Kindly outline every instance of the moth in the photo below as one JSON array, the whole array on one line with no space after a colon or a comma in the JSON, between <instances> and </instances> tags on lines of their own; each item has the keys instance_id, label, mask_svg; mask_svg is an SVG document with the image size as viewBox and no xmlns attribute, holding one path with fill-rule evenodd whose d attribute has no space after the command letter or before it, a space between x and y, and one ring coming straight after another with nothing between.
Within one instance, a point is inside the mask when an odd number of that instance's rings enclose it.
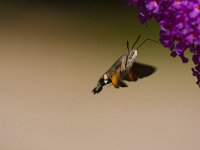
<instances>
[{"instance_id":1,"label":"moth","mask_svg":"<svg viewBox=\"0 0 200 150\"><path fill-rule=\"evenodd\" d=\"M140 63L135 61L137 56L137 52L140 47L148 40L159 43L151 39L147 39L142 42L137 48L134 48L141 36L140 34L132 46L131 50L130 51L129 45L129 41L127 41L127 45L128 53L126 54L124 54L116 60L112 66L101 76L97 83L97 86L92 90L93 94L97 94L102 91L102 90L105 85L112 84L115 88L124 87L128 87L128 85L123 81L136 81L139 79L149 76L155 72L156 70L156 68L152 66L145 64Z\"/></svg>"}]
</instances>

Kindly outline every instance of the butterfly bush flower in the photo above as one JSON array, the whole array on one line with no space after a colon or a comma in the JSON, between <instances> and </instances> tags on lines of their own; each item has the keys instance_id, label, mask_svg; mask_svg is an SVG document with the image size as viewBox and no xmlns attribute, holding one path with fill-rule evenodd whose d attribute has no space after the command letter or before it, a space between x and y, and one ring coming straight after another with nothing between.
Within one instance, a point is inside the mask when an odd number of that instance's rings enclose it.
<instances>
[{"instance_id":1,"label":"butterfly bush flower","mask_svg":"<svg viewBox=\"0 0 200 150\"><path fill-rule=\"evenodd\" d=\"M139 10L139 18L142 23L147 23L148 20L154 18L160 26L160 41L163 46L171 50L171 56L175 57L177 55L181 58L183 63L188 62L188 59L184 56L184 52L188 49L193 54L192 59L195 65L195 66L192 70L194 76L197 77L197 83L200 87L200 0L128 0L129 4L136 6Z\"/></svg>"}]
</instances>

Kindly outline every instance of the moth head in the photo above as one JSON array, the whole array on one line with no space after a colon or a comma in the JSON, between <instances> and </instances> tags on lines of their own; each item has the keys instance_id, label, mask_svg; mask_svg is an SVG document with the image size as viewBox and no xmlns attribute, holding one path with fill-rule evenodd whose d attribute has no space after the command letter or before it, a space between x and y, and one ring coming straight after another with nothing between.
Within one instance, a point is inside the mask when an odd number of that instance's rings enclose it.
<instances>
[{"instance_id":1,"label":"moth head","mask_svg":"<svg viewBox=\"0 0 200 150\"><path fill-rule=\"evenodd\" d=\"M134 49L130 51L128 55L128 59L135 59L137 56L137 49Z\"/></svg>"},{"instance_id":2,"label":"moth head","mask_svg":"<svg viewBox=\"0 0 200 150\"><path fill-rule=\"evenodd\" d=\"M137 48L134 48L134 47L137 43L139 40L141 36L140 34L134 43L130 51L129 45L129 41L127 41L127 44L128 54L127 57L128 55L127 59L130 60L134 60L137 56Z\"/></svg>"}]
</instances>

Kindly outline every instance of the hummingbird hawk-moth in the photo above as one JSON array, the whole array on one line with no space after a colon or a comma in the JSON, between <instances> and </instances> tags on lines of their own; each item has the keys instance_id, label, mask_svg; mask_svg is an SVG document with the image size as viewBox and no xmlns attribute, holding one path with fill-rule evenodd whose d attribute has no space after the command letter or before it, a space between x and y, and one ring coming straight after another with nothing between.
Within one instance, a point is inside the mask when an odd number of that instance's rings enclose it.
<instances>
[{"instance_id":1,"label":"hummingbird hawk-moth","mask_svg":"<svg viewBox=\"0 0 200 150\"><path fill-rule=\"evenodd\" d=\"M97 94L102 91L103 87L111 83L115 88L124 87L128 87L128 85L123 81L136 81L139 79L149 76L155 72L156 68L152 66L136 62L135 60L137 56L137 51L145 42L149 40L157 43L159 43L151 39L147 39L142 42L137 48L134 48L134 47L139 40L141 36L139 35L132 47L130 51L129 47L129 43L127 40L127 45L128 53L126 54L124 54L116 60L112 66L101 76L97 83L97 86L92 90L93 94Z\"/></svg>"}]
</instances>

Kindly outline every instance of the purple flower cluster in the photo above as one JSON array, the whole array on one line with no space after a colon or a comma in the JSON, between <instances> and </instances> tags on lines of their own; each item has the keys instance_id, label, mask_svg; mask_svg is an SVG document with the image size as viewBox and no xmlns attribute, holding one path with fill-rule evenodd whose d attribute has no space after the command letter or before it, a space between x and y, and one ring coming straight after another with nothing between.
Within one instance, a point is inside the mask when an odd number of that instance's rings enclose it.
<instances>
[{"instance_id":1,"label":"purple flower cluster","mask_svg":"<svg viewBox=\"0 0 200 150\"><path fill-rule=\"evenodd\" d=\"M177 55L181 57L183 64L189 61L184 55L184 53L188 48L193 55L192 59L196 67L192 68L193 74L198 79L197 83L200 87L200 0L129 0L129 5L133 5L138 7L140 12L139 18L142 23L146 23L150 19L154 18L160 26L160 41L163 45L171 50L171 56L175 57Z\"/></svg>"}]
</instances>

